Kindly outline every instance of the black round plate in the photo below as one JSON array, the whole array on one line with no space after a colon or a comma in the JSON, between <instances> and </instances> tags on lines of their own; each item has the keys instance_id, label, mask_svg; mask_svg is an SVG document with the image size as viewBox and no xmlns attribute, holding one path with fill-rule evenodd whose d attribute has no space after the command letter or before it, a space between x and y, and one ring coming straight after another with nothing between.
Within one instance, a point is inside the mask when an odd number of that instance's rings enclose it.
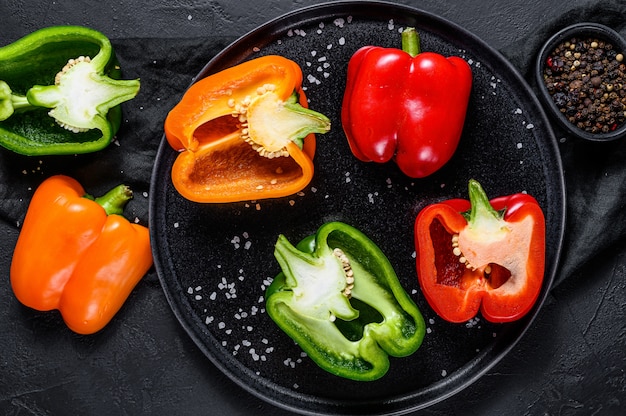
<instances>
[{"instance_id":1,"label":"black round plate","mask_svg":"<svg viewBox=\"0 0 626 416\"><path fill-rule=\"evenodd\" d=\"M279 17L240 38L208 63L198 78L265 54L280 54L300 64L311 108L329 116L333 124L332 132L318 137L315 178L301 193L284 198L227 204L196 204L182 198L173 188L170 177L171 167L177 155L163 139L158 152L150 195L150 223L156 268L169 303L185 330L218 368L251 393L275 405L306 414L399 414L431 405L459 391L481 376L512 348L532 322L548 292L556 270L564 233L565 193L559 151L550 126L532 91L511 65L500 54L473 35L446 20L413 8L377 2L335 2L311 7ZM320 225L331 220L343 221L362 230L388 255L403 285L425 316L427 331L422 347L410 357L392 360L390 371L380 380L367 383L346 380L322 371L273 323L264 310L264 290L280 270L272 252L279 232L295 242L315 232ZM477 179L491 197L527 191L538 199L547 219L547 266L543 291L533 311L516 323L492 325L479 317L465 324L450 324L440 319L427 305L417 282L412 231L416 215L425 205L451 198L466 198L468 179ZM423 50L464 57L473 68L474 82L462 141L452 160L442 169L424 180L405 177L394 164L362 163L352 156L341 127L340 111L348 61L357 48L366 45L400 47L400 29L411 26L419 29Z\"/></svg>"}]
</instances>

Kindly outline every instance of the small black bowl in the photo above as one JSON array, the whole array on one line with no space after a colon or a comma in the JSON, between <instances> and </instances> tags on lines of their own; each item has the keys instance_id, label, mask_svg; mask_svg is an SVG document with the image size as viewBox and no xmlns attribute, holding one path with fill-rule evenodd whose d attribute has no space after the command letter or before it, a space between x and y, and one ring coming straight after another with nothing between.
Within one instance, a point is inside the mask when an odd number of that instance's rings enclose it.
<instances>
[{"instance_id":1,"label":"small black bowl","mask_svg":"<svg viewBox=\"0 0 626 416\"><path fill-rule=\"evenodd\" d=\"M564 28L548 39L539 52L535 64L535 75L541 98L551 114L558 121L561 126L574 136L593 141L611 141L626 136L626 121L613 130L605 133L594 133L581 129L569 121L564 114L560 112L545 84L544 79L544 70L547 63L547 59L559 44L575 37L579 39L594 38L610 43L618 53L626 54L626 41L614 30L604 25L593 23L580 23ZM626 82L623 87L626 88Z\"/></svg>"}]
</instances>

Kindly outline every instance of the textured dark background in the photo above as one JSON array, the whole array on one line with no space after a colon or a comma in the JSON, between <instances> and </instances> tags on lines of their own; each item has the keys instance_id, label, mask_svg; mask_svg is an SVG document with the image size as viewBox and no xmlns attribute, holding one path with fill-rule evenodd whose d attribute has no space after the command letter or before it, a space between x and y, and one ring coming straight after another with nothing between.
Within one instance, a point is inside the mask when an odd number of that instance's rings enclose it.
<instances>
[{"instance_id":1,"label":"textured dark background","mask_svg":"<svg viewBox=\"0 0 626 416\"><path fill-rule=\"evenodd\" d=\"M149 184L152 164L161 136L163 119L188 84L210 58L236 38L279 15L320 1L189 1L156 0L146 3L115 1L0 1L0 44L6 44L40 27L61 24L80 24L100 30L111 38L122 63L132 69L125 77L142 77L142 92L127 106L119 142L97 155L77 158L23 158L0 149L0 400L0 415L110 415L141 414L290 415L248 394L222 374L202 354L179 325L168 306L154 269L143 279L117 317L102 332L86 338L69 332L55 313L40 314L23 307L13 297L9 282L9 268L12 252L32 191L44 177L57 173L70 173L96 194L124 180L137 192L126 213L147 225ZM626 232L626 144L622 141L606 144L580 142L554 127L562 153L568 196L567 230L560 271L548 300L531 329L510 354L471 387L416 415L622 415L626 407L626 246L623 239ZM562 2L490 0L445 1L423 0L397 2L430 11L466 28L503 53L532 85L531 65L541 43L559 28L580 21L594 21L607 24L626 36L626 2L594 0ZM94 176L99 171L109 172L106 178Z\"/></svg>"}]
</instances>

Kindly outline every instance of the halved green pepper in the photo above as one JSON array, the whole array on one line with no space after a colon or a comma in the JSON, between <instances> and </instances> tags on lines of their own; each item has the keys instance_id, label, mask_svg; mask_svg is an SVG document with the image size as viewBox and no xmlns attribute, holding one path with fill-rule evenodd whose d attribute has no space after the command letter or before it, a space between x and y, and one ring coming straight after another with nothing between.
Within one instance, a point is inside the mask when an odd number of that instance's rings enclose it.
<instances>
[{"instance_id":1,"label":"halved green pepper","mask_svg":"<svg viewBox=\"0 0 626 416\"><path fill-rule=\"evenodd\" d=\"M121 123L121 113L120 104L135 97L140 87L139 80L120 80L120 68L109 39L100 32L80 26L55 26L37 30L14 42L0 48L0 145L20 154L32 155L73 154L93 152L104 148L110 143Z\"/></svg>"},{"instance_id":2,"label":"halved green pepper","mask_svg":"<svg viewBox=\"0 0 626 416\"><path fill-rule=\"evenodd\" d=\"M414 353L422 343L426 326L420 311L401 285L391 264L385 255L368 237L358 230L342 222L330 222L321 226L315 235L307 237L294 247L284 235L279 235L274 254L282 270L276 277L266 291L266 310L275 323L300 346L315 363L323 369L338 376L359 381L368 381L378 379L387 373L390 365L389 356L404 357Z\"/></svg>"}]
</instances>

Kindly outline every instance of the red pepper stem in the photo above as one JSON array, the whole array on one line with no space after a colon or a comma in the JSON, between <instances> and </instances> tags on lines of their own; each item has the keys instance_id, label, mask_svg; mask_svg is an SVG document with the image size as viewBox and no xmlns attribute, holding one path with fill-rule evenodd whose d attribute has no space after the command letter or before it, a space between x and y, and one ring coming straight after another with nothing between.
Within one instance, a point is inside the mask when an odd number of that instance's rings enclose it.
<instances>
[{"instance_id":1,"label":"red pepper stem","mask_svg":"<svg viewBox=\"0 0 626 416\"><path fill-rule=\"evenodd\" d=\"M420 45L420 38L418 33L415 28L408 27L404 30L401 35L402 43L402 50L408 53L411 57L415 57L421 52Z\"/></svg>"},{"instance_id":2,"label":"red pepper stem","mask_svg":"<svg viewBox=\"0 0 626 416\"><path fill-rule=\"evenodd\" d=\"M133 196L132 190L127 186L122 184L112 189L102 196L94 199L94 201L103 207L107 215L115 214L122 215L125 205Z\"/></svg>"},{"instance_id":3,"label":"red pepper stem","mask_svg":"<svg viewBox=\"0 0 626 416\"><path fill-rule=\"evenodd\" d=\"M495 227L499 228L504 213L496 211L491 204L484 190L478 181L470 179L468 187L471 208L467 217L468 225L470 228L483 227L488 227L490 223Z\"/></svg>"}]
</instances>

